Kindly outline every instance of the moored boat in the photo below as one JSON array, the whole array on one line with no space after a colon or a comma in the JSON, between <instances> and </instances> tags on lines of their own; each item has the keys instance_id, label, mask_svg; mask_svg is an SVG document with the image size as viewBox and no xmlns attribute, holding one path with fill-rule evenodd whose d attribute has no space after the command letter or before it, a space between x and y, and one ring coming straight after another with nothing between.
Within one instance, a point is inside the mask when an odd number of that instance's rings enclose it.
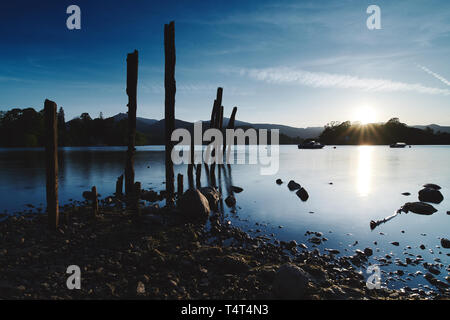
<instances>
[{"instance_id":1,"label":"moored boat","mask_svg":"<svg viewBox=\"0 0 450 320\"><path fill-rule=\"evenodd\" d=\"M324 147L324 145L318 142L314 141L310 141L302 144L299 144L298 147L300 149L320 149Z\"/></svg>"},{"instance_id":2,"label":"moored boat","mask_svg":"<svg viewBox=\"0 0 450 320\"><path fill-rule=\"evenodd\" d=\"M404 148L406 147L406 143L402 142L397 142L392 144L391 143L390 148Z\"/></svg>"}]
</instances>

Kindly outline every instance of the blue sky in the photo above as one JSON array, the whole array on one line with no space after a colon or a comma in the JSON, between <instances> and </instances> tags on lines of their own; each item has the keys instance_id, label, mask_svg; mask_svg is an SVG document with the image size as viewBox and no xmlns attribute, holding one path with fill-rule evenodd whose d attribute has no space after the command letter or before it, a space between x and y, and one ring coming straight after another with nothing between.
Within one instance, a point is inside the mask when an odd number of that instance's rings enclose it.
<instances>
[{"instance_id":1,"label":"blue sky","mask_svg":"<svg viewBox=\"0 0 450 320\"><path fill-rule=\"evenodd\" d=\"M330 121L358 120L370 111L369 121L385 121L394 116L409 124L431 124L450 125L450 1L443 0L373 1L261 1L146 1L142 0L124 1L85 0L31 1L18 0L8 4L3 1L0 6L0 110L28 107L40 108L47 97L65 108L66 118L70 119L86 111L96 118L101 110L106 117L126 111L127 97L125 93L126 73L126 54L137 48L139 56L138 116L161 119L164 113L164 73L163 24L175 19L177 60L176 71L177 88L175 117L191 121L209 118L217 86L224 87L225 116L229 116L233 106L238 106L237 118L242 121L279 123L296 126L321 126ZM66 25L66 7L76 3L81 9L81 30L67 30ZM369 30L366 26L366 9L372 3L381 8L381 30Z\"/></svg>"}]
</instances>

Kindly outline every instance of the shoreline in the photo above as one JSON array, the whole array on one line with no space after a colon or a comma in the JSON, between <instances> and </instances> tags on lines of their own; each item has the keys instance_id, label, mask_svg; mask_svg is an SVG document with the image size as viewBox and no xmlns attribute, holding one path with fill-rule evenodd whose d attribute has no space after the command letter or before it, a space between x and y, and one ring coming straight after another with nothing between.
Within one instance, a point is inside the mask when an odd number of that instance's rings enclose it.
<instances>
[{"instance_id":1,"label":"shoreline","mask_svg":"<svg viewBox=\"0 0 450 320\"><path fill-rule=\"evenodd\" d=\"M348 257L336 257L331 250L321 254L317 249L309 250L293 241L273 244L263 235L253 237L216 214L210 216L206 225L189 223L180 211L156 206L142 207L140 215L122 208L101 206L97 219L92 218L92 208L85 202L79 202L61 213L61 226L56 233L47 230L47 215L38 213L9 216L0 223L0 238L3 245L0 249L0 298L7 299L230 299L309 299L450 299L449 290L444 288L426 292L422 290L367 289L365 277L353 266L354 262L364 264L367 259L362 252ZM81 290L68 290L66 285L68 265L79 265L81 269Z\"/></svg>"}]
</instances>

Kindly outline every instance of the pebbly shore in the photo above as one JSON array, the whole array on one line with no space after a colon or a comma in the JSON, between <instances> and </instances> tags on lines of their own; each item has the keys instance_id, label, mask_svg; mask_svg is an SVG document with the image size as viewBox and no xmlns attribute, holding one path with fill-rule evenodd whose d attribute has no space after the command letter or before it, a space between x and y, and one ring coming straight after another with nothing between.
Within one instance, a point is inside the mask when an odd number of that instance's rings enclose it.
<instances>
[{"instance_id":1,"label":"pebbly shore","mask_svg":"<svg viewBox=\"0 0 450 320\"><path fill-rule=\"evenodd\" d=\"M101 207L100 214L94 219L90 205L81 202L64 208L59 229L55 232L47 230L47 218L45 214L27 213L7 217L0 224L0 299L237 299L441 299L448 299L450 295L445 283L438 290L426 292L405 288L398 290L382 289L367 289L365 277L354 267L355 259L364 261L364 251L358 256L339 257L331 250L324 253L302 247L293 241L272 243L264 236L252 236L227 221L217 214L210 216L206 225L189 223L182 212L175 209L160 208L156 205L142 208L139 213L121 208L108 206ZM68 290L66 283L69 276L66 272L69 265L78 265L81 270L81 289Z\"/></svg>"}]
</instances>

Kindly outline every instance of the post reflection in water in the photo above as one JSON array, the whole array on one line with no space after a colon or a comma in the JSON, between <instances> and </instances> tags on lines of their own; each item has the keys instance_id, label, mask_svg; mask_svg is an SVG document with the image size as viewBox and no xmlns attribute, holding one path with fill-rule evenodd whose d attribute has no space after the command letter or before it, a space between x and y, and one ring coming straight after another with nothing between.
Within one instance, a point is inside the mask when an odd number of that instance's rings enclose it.
<instances>
[{"instance_id":1,"label":"post reflection in water","mask_svg":"<svg viewBox=\"0 0 450 320\"><path fill-rule=\"evenodd\" d=\"M365 197L370 193L371 189L372 164L372 156L373 146L358 146L359 157L358 161L357 184L357 191L360 196Z\"/></svg>"}]
</instances>

